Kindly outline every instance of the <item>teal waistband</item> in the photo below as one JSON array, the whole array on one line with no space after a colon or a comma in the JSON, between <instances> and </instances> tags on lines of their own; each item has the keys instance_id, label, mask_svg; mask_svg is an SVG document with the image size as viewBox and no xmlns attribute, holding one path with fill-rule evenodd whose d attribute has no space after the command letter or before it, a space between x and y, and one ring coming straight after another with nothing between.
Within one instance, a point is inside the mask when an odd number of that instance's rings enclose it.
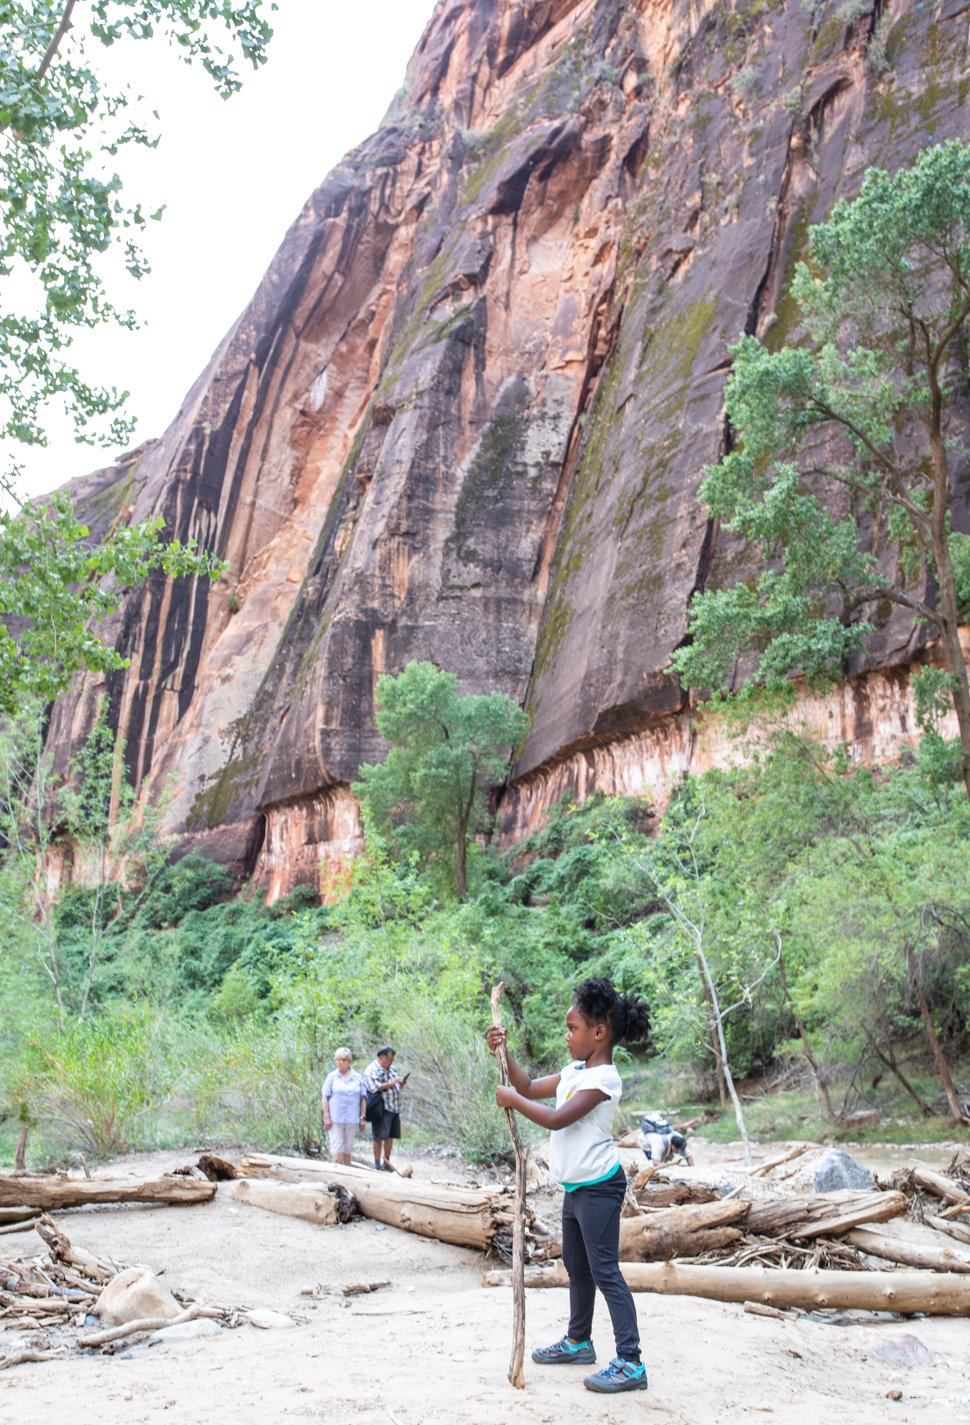
<instances>
[{"instance_id":1,"label":"teal waistband","mask_svg":"<svg viewBox=\"0 0 970 1425\"><path fill-rule=\"evenodd\" d=\"M578 1183L562 1183L563 1190L567 1192L572 1192L579 1188L592 1186L606 1181L614 1176L619 1166L618 1160L609 1171L601 1176L594 1179Z\"/></svg>"}]
</instances>

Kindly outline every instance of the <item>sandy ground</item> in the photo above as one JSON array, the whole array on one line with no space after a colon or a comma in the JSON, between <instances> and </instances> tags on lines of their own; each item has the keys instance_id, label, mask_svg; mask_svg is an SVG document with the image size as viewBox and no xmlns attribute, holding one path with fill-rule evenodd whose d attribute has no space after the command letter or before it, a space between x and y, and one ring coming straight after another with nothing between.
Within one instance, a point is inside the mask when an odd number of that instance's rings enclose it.
<instances>
[{"instance_id":1,"label":"sandy ground","mask_svg":"<svg viewBox=\"0 0 970 1425\"><path fill-rule=\"evenodd\" d=\"M791 1425L878 1425L938 1421L970 1422L970 1326L965 1319L856 1317L839 1322L808 1316L782 1322L745 1314L741 1307L684 1298L636 1296L651 1389L617 1397L598 1397L582 1389L583 1367L537 1367L527 1360L527 1389L514 1391L505 1377L511 1346L511 1297L508 1289L482 1289L480 1261L473 1253L364 1221L326 1230L217 1197L205 1207L88 1208L58 1215L72 1241L123 1263L149 1265L169 1286L220 1306L269 1307L293 1317L292 1329L258 1330L249 1325L196 1339L119 1347L119 1354L26 1365L0 1373L0 1422L66 1422L70 1425L197 1425L199 1421L318 1422L336 1425L557 1425L561 1422L683 1422L687 1425L724 1425L764 1419ZM528 1346L549 1343L563 1332L568 1312L565 1290L540 1290L527 1293ZM914 1336L932 1356L932 1363L908 1368L872 1356L873 1349ZM192 1160L184 1153L147 1155L115 1165L148 1176ZM613 1354L608 1314L600 1302L593 1332L601 1364ZM338 1290L347 1281L390 1279L390 1288L346 1300ZM457 1180L453 1166L415 1158L415 1175ZM30 1234L0 1237L0 1256L33 1251ZM0 1354L11 1344L9 1333L0 1333Z\"/></svg>"}]
</instances>

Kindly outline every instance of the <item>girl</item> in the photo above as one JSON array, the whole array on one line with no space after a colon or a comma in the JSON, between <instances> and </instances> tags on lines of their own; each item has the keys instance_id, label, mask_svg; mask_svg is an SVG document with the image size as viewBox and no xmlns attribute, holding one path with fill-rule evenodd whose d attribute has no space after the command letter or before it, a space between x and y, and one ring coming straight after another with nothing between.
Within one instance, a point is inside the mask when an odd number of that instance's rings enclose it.
<instances>
[{"instance_id":1,"label":"girl","mask_svg":"<svg viewBox=\"0 0 970 1425\"><path fill-rule=\"evenodd\" d=\"M647 1035L648 1013L645 1003L618 994L609 978L591 978L579 985L566 1016L566 1043L572 1060L560 1073L534 1080L508 1055L510 1085L497 1088L496 1102L551 1130L549 1169L565 1190L562 1221L563 1260L570 1279L570 1319L566 1334L555 1344L533 1350L532 1359L539 1364L592 1363L597 1359L590 1337L596 1286L607 1300L615 1336L616 1356L605 1369L584 1378L586 1388L604 1393L647 1389L647 1374L641 1361L636 1313L632 1295L618 1268L620 1214L627 1182L612 1137L612 1121L623 1087L612 1059L614 1043L637 1043ZM492 1026L486 1040L493 1051L506 1042L506 1030ZM534 1102L555 1095L555 1109Z\"/></svg>"}]
</instances>

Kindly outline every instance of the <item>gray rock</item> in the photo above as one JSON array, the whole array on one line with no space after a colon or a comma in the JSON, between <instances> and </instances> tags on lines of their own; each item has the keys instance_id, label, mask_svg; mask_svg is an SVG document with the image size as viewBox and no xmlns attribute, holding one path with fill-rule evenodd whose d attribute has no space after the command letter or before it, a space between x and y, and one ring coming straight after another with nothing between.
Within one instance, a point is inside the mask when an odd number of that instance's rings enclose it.
<instances>
[{"instance_id":1,"label":"gray rock","mask_svg":"<svg viewBox=\"0 0 970 1425\"><path fill-rule=\"evenodd\" d=\"M909 1333L886 1341L868 1352L869 1357L884 1360L893 1365L908 1368L931 1365L935 1362L932 1355L919 1339Z\"/></svg>"},{"instance_id":2,"label":"gray rock","mask_svg":"<svg viewBox=\"0 0 970 1425\"><path fill-rule=\"evenodd\" d=\"M871 1172L853 1159L845 1150L829 1148L817 1167L814 1180L814 1187L817 1192L829 1192L846 1189L873 1189L874 1182Z\"/></svg>"},{"instance_id":3,"label":"gray rock","mask_svg":"<svg viewBox=\"0 0 970 1425\"><path fill-rule=\"evenodd\" d=\"M153 1345L178 1340L184 1340L191 1339L219 1334L222 1329L218 1322L210 1318L204 1318L186 1322L154 1332L148 1339L148 1344Z\"/></svg>"},{"instance_id":4,"label":"gray rock","mask_svg":"<svg viewBox=\"0 0 970 1425\"><path fill-rule=\"evenodd\" d=\"M277 1329L288 1329L294 1327L295 1323L291 1317L268 1308L258 1308L248 1312L248 1318L249 1324L260 1329L272 1330Z\"/></svg>"}]
</instances>

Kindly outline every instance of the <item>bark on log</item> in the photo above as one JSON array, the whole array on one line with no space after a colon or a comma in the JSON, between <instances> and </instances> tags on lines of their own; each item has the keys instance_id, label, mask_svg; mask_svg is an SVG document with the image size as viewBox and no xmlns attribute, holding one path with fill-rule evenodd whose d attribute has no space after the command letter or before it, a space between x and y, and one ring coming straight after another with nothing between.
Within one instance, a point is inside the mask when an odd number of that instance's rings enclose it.
<instances>
[{"instance_id":1,"label":"bark on log","mask_svg":"<svg viewBox=\"0 0 970 1425\"><path fill-rule=\"evenodd\" d=\"M970 1245L970 1228L962 1225L953 1220L940 1216L925 1215L923 1220L928 1225L954 1239Z\"/></svg>"},{"instance_id":2,"label":"bark on log","mask_svg":"<svg viewBox=\"0 0 970 1425\"><path fill-rule=\"evenodd\" d=\"M885 1221L904 1213L908 1207L908 1198L901 1192L857 1192L849 1191L750 1203L744 1231L753 1235L800 1238L838 1234L864 1222Z\"/></svg>"},{"instance_id":3,"label":"bark on log","mask_svg":"<svg viewBox=\"0 0 970 1425\"><path fill-rule=\"evenodd\" d=\"M501 1187L472 1189L425 1182L327 1162L252 1153L245 1156L238 1170L243 1177L270 1177L285 1181L325 1180L339 1183L355 1194L361 1213L370 1219L457 1245L488 1249L497 1231L507 1229L512 1224L513 1200L507 1189Z\"/></svg>"},{"instance_id":4,"label":"bark on log","mask_svg":"<svg viewBox=\"0 0 970 1425\"><path fill-rule=\"evenodd\" d=\"M0 1208L0 1224L21 1222L34 1218L37 1214L37 1208L25 1206L9 1206Z\"/></svg>"},{"instance_id":5,"label":"bark on log","mask_svg":"<svg viewBox=\"0 0 970 1425\"><path fill-rule=\"evenodd\" d=\"M642 1208L655 1209L692 1203L710 1203L718 1200L718 1192L710 1185L679 1182L644 1187L640 1190L634 1189L637 1202Z\"/></svg>"},{"instance_id":6,"label":"bark on log","mask_svg":"<svg viewBox=\"0 0 970 1425\"><path fill-rule=\"evenodd\" d=\"M217 1184L186 1178L168 1178L134 1183L120 1180L96 1179L91 1181L56 1177L18 1177L0 1176L0 1206L32 1207L47 1210L84 1205L90 1203L145 1202L192 1204L210 1201L217 1189Z\"/></svg>"},{"instance_id":7,"label":"bark on log","mask_svg":"<svg viewBox=\"0 0 970 1425\"><path fill-rule=\"evenodd\" d=\"M741 1237L741 1229L735 1225L746 1218L750 1205L747 1201L736 1200L728 1202L714 1202L675 1207L638 1217L620 1219L620 1258L624 1261L664 1261L680 1256L696 1256L705 1251L729 1245Z\"/></svg>"},{"instance_id":8,"label":"bark on log","mask_svg":"<svg viewBox=\"0 0 970 1425\"><path fill-rule=\"evenodd\" d=\"M777 1307L796 1307L804 1309L857 1309L912 1314L970 1316L970 1278L964 1275L929 1272L895 1272L815 1271L694 1265L681 1266L668 1263L621 1263L621 1271L632 1291L691 1296L742 1304L751 1300ZM569 1279L561 1262L526 1270L526 1287L566 1287ZM483 1274L482 1286L509 1285L508 1272L492 1271Z\"/></svg>"},{"instance_id":9,"label":"bark on log","mask_svg":"<svg viewBox=\"0 0 970 1425\"><path fill-rule=\"evenodd\" d=\"M82 1248L74 1248L67 1236L57 1226L49 1216L43 1215L35 1225L35 1229L47 1246L54 1260L71 1264L87 1277L98 1283L105 1283L117 1274L118 1268L115 1264L101 1259Z\"/></svg>"},{"instance_id":10,"label":"bark on log","mask_svg":"<svg viewBox=\"0 0 970 1425\"><path fill-rule=\"evenodd\" d=\"M914 1181L918 1186L952 1204L970 1206L970 1196L944 1175L933 1170L918 1161L912 1165L910 1172Z\"/></svg>"},{"instance_id":11,"label":"bark on log","mask_svg":"<svg viewBox=\"0 0 970 1425\"><path fill-rule=\"evenodd\" d=\"M887 1233L861 1228L847 1233L843 1240L869 1255L908 1266L940 1272L970 1273L970 1255L955 1248L944 1247L936 1248L906 1241Z\"/></svg>"},{"instance_id":12,"label":"bark on log","mask_svg":"<svg viewBox=\"0 0 970 1425\"><path fill-rule=\"evenodd\" d=\"M320 1226L333 1226L347 1220L348 1214L337 1193L331 1192L325 1184L282 1183L257 1179L239 1179L231 1184L225 1191L238 1202L283 1215L307 1221Z\"/></svg>"}]
</instances>

